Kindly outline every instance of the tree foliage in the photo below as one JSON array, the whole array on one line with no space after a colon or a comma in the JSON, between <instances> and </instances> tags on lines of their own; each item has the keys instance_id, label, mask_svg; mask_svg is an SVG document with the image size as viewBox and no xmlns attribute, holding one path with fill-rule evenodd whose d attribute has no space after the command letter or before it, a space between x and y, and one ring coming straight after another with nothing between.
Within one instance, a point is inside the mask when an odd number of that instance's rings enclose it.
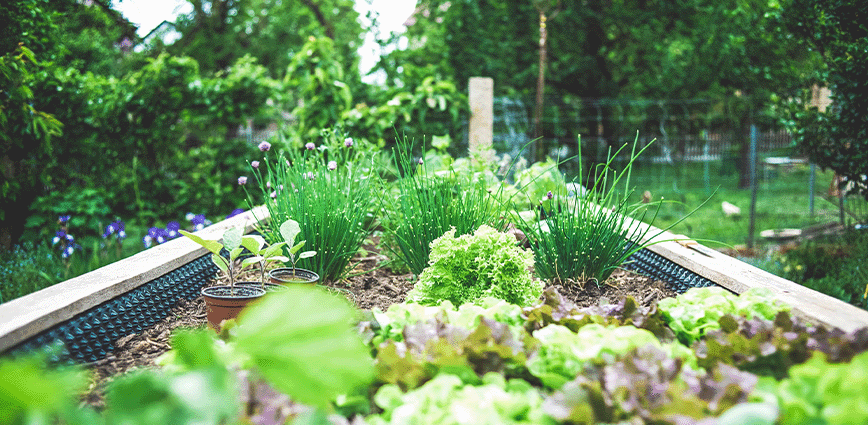
<instances>
[{"instance_id":1,"label":"tree foliage","mask_svg":"<svg viewBox=\"0 0 868 425\"><path fill-rule=\"evenodd\" d=\"M868 198L868 121L868 99L864 94L868 88L868 3L840 0L789 0L781 18L783 25L803 42L804 47L817 53L822 59L822 66L817 73L804 76L805 86L812 83L828 86L832 93L833 106L821 113L817 107L806 107L808 90L804 90L802 98L791 104L792 121L798 145L808 154L812 161L825 168L830 168L847 181L854 183L854 190Z\"/></svg>"},{"instance_id":2,"label":"tree foliage","mask_svg":"<svg viewBox=\"0 0 868 425\"><path fill-rule=\"evenodd\" d=\"M304 52L303 48L309 36L331 38L336 50L346 61L347 71L355 61L356 51L361 44L362 29L352 0L311 0L295 1L273 0L189 0L193 10L192 14L180 16L176 26L183 37L168 49L172 54L189 56L197 60L203 72L209 73L224 69L240 58L248 54L258 59L268 70L272 77L282 78L295 55Z\"/></svg>"}]
</instances>

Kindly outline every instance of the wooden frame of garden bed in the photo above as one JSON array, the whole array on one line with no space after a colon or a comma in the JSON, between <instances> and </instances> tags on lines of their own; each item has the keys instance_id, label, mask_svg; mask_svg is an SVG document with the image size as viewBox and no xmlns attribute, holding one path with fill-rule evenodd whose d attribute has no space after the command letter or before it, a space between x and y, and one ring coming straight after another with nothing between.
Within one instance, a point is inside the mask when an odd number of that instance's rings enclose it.
<instances>
[{"instance_id":1,"label":"wooden frame of garden bed","mask_svg":"<svg viewBox=\"0 0 868 425\"><path fill-rule=\"evenodd\" d=\"M205 255L208 251L186 238L178 238L88 273L0 305L0 354L49 328L142 285ZM633 225L650 227L648 236L656 236L648 249L670 261L735 293L741 293L751 288L762 287L771 289L780 300L793 306L797 314L815 323L836 327L848 332L868 326L868 312L839 300L771 274L683 237L659 230L643 223L628 221ZM253 229L257 219L266 219L269 215L263 206L220 222L198 232L200 236L216 239L228 228L242 226L249 232Z\"/></svg>"}]
</instances>

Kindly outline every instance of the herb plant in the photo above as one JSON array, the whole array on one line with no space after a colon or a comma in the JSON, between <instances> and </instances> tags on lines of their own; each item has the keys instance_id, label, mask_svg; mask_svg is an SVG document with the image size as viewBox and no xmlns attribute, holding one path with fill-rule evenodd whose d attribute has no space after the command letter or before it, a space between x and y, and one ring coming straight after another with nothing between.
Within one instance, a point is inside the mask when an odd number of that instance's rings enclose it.
<instances>
[{"instance_id":1,"label":"herb plant","mask_svg":"<svg viewBox=\"0 0 868 425\"><path fill-rule=\"evenodd\" d=\"M292 149L270 161L267 155L272 145L265 142L259 147L267 156L252 170L261 195L269 212L271 226L265 226L264 237L274 243L284 239L277 224L292 219L297 220L300 230L298 236L317 251L317 256L297 259L299 265L316 273L324 280L337 280L348 272L350 260L361 247L370 230L372 220L370 214L375 204L373 182L376 178L369 155L364 152L331 152L317 148L300 150ZM248 202L252 207L256 202L248 191ZM343 144L341 149L352 150L353 144Z\"/></svg>"},{"instance_id":2,"label":"herb plant","mask_svg":"<svg viewBox=\"0 0 868 425\"><path fill-rule=\"evenodd\" d=\"M430 265L423 270L415 286L408 295L408 301L424 304L437 304L446 299L457 306L467 302L477 302L487 297L495 297L516 305L527 306L536 302L542 292L542 283L532 279L533 253L516 245L515 237L483 224L474 233L456 237L456 229L451 229L431 243Z\"/></svg>"},{"instance_id":3,"label":"herb plant","mask_svg":"<svg viewBox=\"0 0 868 425\"><path fill-rule=\"evenodd\" d=\"M588 178L594 183L584 192L584 196L563 196L559 193L548 192L545 200L531 200L540 206L540 220L527 220L516 214L519 218L518 228L525 234L536 257L535 271L544 280L582 285L589 281L603 282L634 253L648 245L641 242L648 234L650 227L643 228L632 224L632 218L644 222L649 206L645 204L628 205L628 199L631 189L629 185L632 164L649 145L637 151L635 140L626 165L621 172L613 170L613 161L628 145L624 145L608 158L606 163L598 165ZM618 184L623 184L627 194L619 196ZM560 193L568 192L565 187ZM583 172L580 164L579 175Z\"/></svg>"},{"instance_id":4,"label":"herb plant","mask_svg":"<svg viewBox=\"0 0 868 425\"><path fill-rule=\"evenodd\" d=\"M394 151L396 168L404 174L394 183L398 193L397 198L384 204L389 234L398 247L392 249L418 277L429 264L430 244L452 228L457 235L469 234L482 225L499 227L503 222L502 207L489 192L483 179L477 179L473 173L461 174L451 169L443 173L429 173L424 165L412 159L412 145L403 139Z\"/></svg>"}]
</instances>

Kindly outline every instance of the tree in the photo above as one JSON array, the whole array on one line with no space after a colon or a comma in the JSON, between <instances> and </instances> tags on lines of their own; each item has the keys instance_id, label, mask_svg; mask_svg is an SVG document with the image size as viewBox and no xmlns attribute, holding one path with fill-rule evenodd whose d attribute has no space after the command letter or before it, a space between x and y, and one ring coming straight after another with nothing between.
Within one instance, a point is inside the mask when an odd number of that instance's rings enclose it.
<instances>
[{"instance_id":1,"label":"tree","mask_svg":"<svg viewBox=\"0 0 868 425\"><path fill-rule=\"evenodd\" d=\"M868 3L861 1L831 0L788 0L780 19L784 26L799 38L805 47L817 53L822 59L822 66L816 73L803 77L805 88L817 83L828 85L832 93L833 106L822 113L816 107L806 108L806 94L791 104L791 115L797 143L812 161L824 168L832 169L847 182L853 184L853 190L868 198L868 98L864 94L868 89Z\"/></svg>"},{"instance_id":2,"label":"tree","mask_svg":"<svg viewBox=\"0 0 868 425\"><path fill-rule=\"evenodd\" d=\"M658 100L703 98L734 99L720 105L728 109L739 134L746 134L752 118L767 110L777 95L790 92L810 62L809 55L781 30L774 19L781 8L776 1L754 0L689 0L674 2L666 0L590 0L585 2L564 2L557 18L546 21L548 64L545 79L546 93L557 98L608 99L617 98ZM427 55L427 43L443 44L446 51L433 57L439 71L462 88L470 76L488 76L495 79L495 90L500 93L516 93L528 99L539 72L539 13L530 0L430 0L423 3L407 33L410 49ZM601 136L609 140L611 129L603 128L603 134L596 134L598 128L587 128L583 136ZM413 57L409 52L395 52L394 56ZM557 136L549 130L542 132L544 137ZM575 127L567 129L566 133L583 130ZM747 170L747 161L741 161L742 169Z\"/></svg>"},{"instance_id":3,"label":"tree","mask_svg":"<svg viewBox=\"0 0 868 425\"><path fill-rule=\"evenodd\" d=\"M361 44L362 29L352 0L310 0L296 1L274 0L189 0L193 10L191 14L179 17L176 27L182 34L181 39L169 47L168 51L177 55L187 55L197 60L203 72L211 73L224 69L246 54L254 57L269 70L272 77L282 78L293 57L300 52L309 36L331 38L339 55L346 59L347 70L356 63L356 51Z\"/></svg>"}]
</instances>

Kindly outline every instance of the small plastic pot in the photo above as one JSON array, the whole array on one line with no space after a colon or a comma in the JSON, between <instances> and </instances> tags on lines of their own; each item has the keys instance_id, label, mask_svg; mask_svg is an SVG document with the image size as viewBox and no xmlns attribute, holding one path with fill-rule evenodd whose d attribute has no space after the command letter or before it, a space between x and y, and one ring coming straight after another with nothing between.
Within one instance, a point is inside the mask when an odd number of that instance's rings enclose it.
<instances>
[{"instance_id":1,"label":"small plastic pot","mask_svg":"<svg viewBox=\"0 0 868 425\"><path fill-rule=\"evenodd\" d=\"M236 282L236 286L240 286L253 287L262 289L265 289L266 293L279 292L285 291L288 289L286 285L276 283L268 282L264 283L264 288L262 282Z\"/></svg>"},{"instance_id":2,"label":"small plastic pot","mask_svg":"<svg viewBox=\"0 0 868 425\"><path fill-rule=\"evenodd\" d=\"M304 284L314 284L318 282L320 278L318 274L309 270L298 268L277 268L269 271L269 276L270 282L277 284L285 285L297 283Z\"/></svg>"},{"instance_id":3,"label":"small plastic pot","mask_svg":"<svg viewBox=\"0 0 868 425\"><path fill-rule=\"evenodd\" d=\"M208 326L215 330L220 331L221 323L225 320L236 318L243 309L248 305L265 295L266 291L258 287L254 287L235 285L234 292L230 286L215 286L203 288L201 292L206 306Z\"/></svg>"}]
</instances>

